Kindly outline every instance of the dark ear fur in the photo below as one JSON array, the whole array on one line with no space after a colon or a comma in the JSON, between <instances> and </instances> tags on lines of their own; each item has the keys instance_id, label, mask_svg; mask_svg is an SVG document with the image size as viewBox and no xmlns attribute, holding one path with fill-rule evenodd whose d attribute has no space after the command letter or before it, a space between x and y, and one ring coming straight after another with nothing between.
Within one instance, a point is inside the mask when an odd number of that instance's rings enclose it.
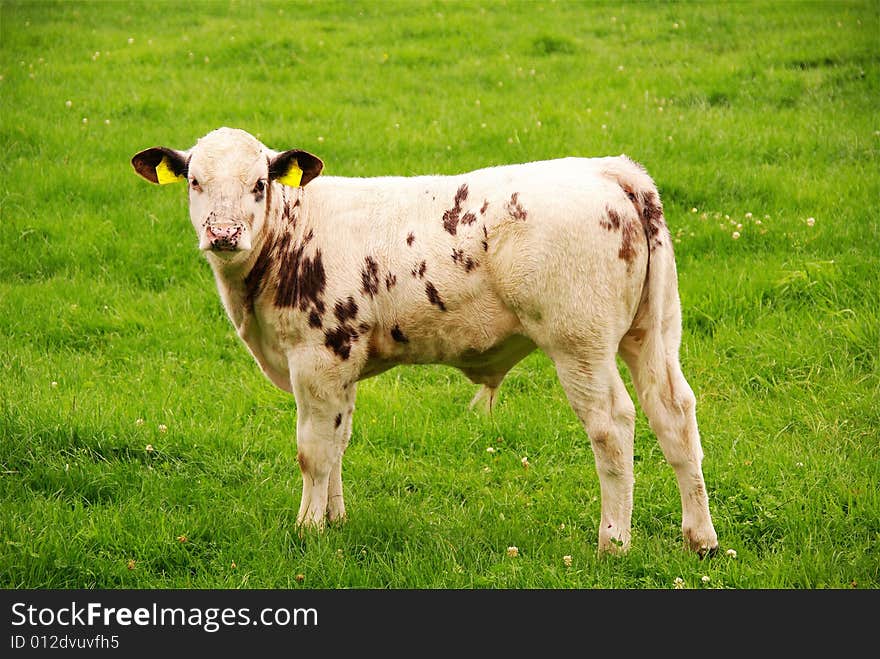
<instances>
[{"instance_id":1,"label":"dark ear fur","mask_svg":"<svg viewBox=\"0 0 880 659\"><path fill-rule=\"evenodd\" d=\"M320 174L323 168L323 163L321 159L310 153L302 150L294 149L280 153L271 160L269 164L269 179L272 180L282 178L287 175L294 160L302 172L302 177L299 185L302 187Z\"/></svg>"},{"instance_id":2,"label":"dark ear fur","mask_svg":"<svg viewBox=\"0 0 880 659\"><path fill-rule=\"evenodd\" d=\"M154 147L139 152L131 159L131 163L137 173L150 182L156 184L160 183L156 170L163 158L167 157L168 166L173 174L186 178L188 171L188 163L184 153L165 147Z\"/></svg>"}]
</instances>

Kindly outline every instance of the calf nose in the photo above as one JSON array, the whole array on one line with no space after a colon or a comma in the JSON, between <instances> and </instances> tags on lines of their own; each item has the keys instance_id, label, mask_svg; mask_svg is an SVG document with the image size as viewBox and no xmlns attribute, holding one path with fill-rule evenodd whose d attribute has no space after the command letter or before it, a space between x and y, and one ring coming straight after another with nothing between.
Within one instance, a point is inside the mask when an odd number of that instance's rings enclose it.
<instances>
[{"instance_id":1,"label":"calf nose","mask_svg":"<svg viewBox=\"0 0 880 659\"><path fill-rule=\"evenodd\" d=\"M240 235L242 230L240 226L234 224L222 225L216 225L210 224L206 226L206 236L213 247L229 247L235 245Z\"/></svg>"}]
</instances>

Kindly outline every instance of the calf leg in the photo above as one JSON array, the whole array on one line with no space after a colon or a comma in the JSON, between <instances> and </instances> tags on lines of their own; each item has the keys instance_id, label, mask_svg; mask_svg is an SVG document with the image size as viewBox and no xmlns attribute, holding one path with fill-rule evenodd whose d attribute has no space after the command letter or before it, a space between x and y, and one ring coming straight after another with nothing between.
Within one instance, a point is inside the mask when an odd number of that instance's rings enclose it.
<instances>
[{"instance_id":1,"label":"calf leg","mask_svg":"<svg viewBox=\"0 0 880 659\"><path fill-rule=\"evenodd\" d=\"M345 518L345 507L343 493L341 470L343 456L351 438L356 382L349 386L348 406L342 414L338 430L341 435L342 448L338 460L332 467L329 479L327 513L330 521L341 520ZM336 424L336 416L333 423Z\"/></svg>"},{"instance_id":2,"label":"calf leg","mask_svg":"<svg viewBox=\"0 0 880 659\"><path fill-rule=\"evenodd\" d=\"M635 409L618 371L614 355L607 355L593 359L564 357L554 358L559 378L572 407L582 423L591 442L601 490L601 518L598 539L599 552L627 551L631 537L631 518L633 502L633 441Z\"/></svg>"},{"instance_id":3,"label":"calf leg","mask_svg":"<svg viewBox=\"0 0 880 659\"><path fill-rule=\"evenodd\" d=\"M299 362L298 369L291 378L297 405L297 456L302 476L302 497L297 518L298 526L323 528L328 512L332 520L343 516L345 509L342 495L341 460L350 435L354 393L353 387L349 387L351 394L331 383L335 380L327 374ZM316 372L324 377L315 377Z\"/></svg>"},{"instance_id":4,"label":"calf leg","mask_svg":"<svg viewBox=\"0 0 880 659\"><path fill-rule=\"evenodd\" d=\"M680 491L682 510L682 533L689 547L702 555L715 552L719 543L712 523L708 505L708 497L701 467L703 455L695 413L696 399L680 368L675 337L662 337L656 329L645 331L638 330L626 336L621 343L620 352L631 372L639 400L658 439L666 459L674 469Z\"/></svg>"}]
</instances>

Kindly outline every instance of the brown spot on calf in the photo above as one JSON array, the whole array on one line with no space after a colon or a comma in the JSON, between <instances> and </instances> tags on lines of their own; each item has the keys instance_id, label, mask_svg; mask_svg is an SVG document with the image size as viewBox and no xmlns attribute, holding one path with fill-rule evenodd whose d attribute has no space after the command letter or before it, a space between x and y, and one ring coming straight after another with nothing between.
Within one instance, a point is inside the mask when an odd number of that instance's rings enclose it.
<instances>
[{"instance_id":1,"label":"brown spot on calf","mask_svg":"<svg viewBox=\"0 0 880 659\"><path fill-rule=\"evenodd\" d=\"M663 213L662 204L657 196L651 191L646 191L641 194L641 200L642 210L640 218L651 247L660 247L662 244L660 237L666 227Z\"/></svg>"},{"instance_id":2,"label":"brown spot on calf","mask_svg":"<svg viewBox=\"0 0 880 659\"><path fill-rule=\"evenodd\" d=\"M656 248L662 246L661 236L667 231L661 202L657 196L652 190L642 191L637 196L629 185L621 185L622 188L634 207L643 227L650 248ZM639 164L635 163L639 167L644 171L644 167Z\"/></svg>"},{"instance_id":3,"label":"brown spot on calf","mask_svg":"<svg viewBox=\"0 0 880 659\"><path fill-rule=\"evenodd\" d=\"M260 294L264 286L265 275L273 261L273 253L275 245L275 238L271 233L267 233L263 246L249 273L245 276L245 307L253 313L255 300Z\"/></svg>"},{"instance_id":4,"label":"brown spot on calf","mask_svg":"<svg viewBox=\"0 0 880 659\"><path fill-rule=\"evenodd\" d=\"M438 307L442 311L447 311L446 307L436 288L432 282L428 281L425 288L427 297L430 302Z\"/></svg>"},{"instance_id":5,"label":"brown spot on calf","mask_svg":"<svg viewBox=\"0 0 880 659\"><path fill-rule=\"evenodd\" d=\"M506 208L507 213L514 219L523 221L527 219L528 214L518 200L518 192L514 192L511 196L511 200L507 203Z\"/></svg>"},{"instance_id":6,"label":"brown spot on calf","mask_svg":"<svg viewBox=\"0 0 880 659\"><path fill-rule=\"evenodd\" d=\"M407 234L406 243L409 247L410 246L412 245L415 239L415 234L411 232Z\"/></svg>"},{"instance_id":7,"label":"brown spot on calf","mask_svg":"<svg viewBox=\"0 0 880 659\"><path fill-rule=\"evenodd\" d=\"M396 275L389 272L386 276L385 280L386 290L389 290L396 285L397 281Z\"/></svg>"},{"instance_id":8,"label":"brown spot on calf","mask_svg":"<svg viewBox=\"0 0 880 659\"><path fill-rule=\"evenodd\" d=\"M347 321L356 317L358 312L358 307L353 297L349 296L345 302L337 301L334 308L334 314L341 324Z\"/></svg>"},{"instance_id":9,"label":"brown spot on calf","mask_svg":"<svg viewBox=\"0 0 880 659\"><path fill-rule=\"evenodd\" d=\"M324 312L323 292L326 285L326 278L320 249L316 249L312 257L304 256L304 243L290 249L291 236L288 232L279 237L276 251L279 262L278 278L278 286L275 292L274 304L280 308L292 308L296 307L305 312L311 305L319 314Z\"/></svg>"},{"instance_id":10,"label":"brown spot on calf","mask_svg":"<svg viewBox=\"0 0 880 659\"><path fill-rule=\"evenodd\" d=\"M391 329L390 333L395 342L400 343L409 343L409 339L403 332L397 324Z\"/></svg>"},{"instance_id":11,"label":"brown spot on calf","mask_svg":"<svg viewBox=\"0 0 880 659\"><path fill-rule=\"evenodd\" d=\"M359 337L358 333L347 324L343 324L331 330L325 330L325 346L333 350L334 353L343 360L347 360L349 358L352 345Z\"/></svg>"},{"instance_id":12,"label":"brown spot on calf","mask_svg":"<svg viewBox=\"0 0 880 659\"><path fill-rule=\"evenodd\" d=\"M625 221L622 225L621 244L618 254L619 258L631 265L636 255L635 242L637 233L638 223L633 219Z\"/></svg>"},{"instance_id":13,"label":"brown spot on calf","mask_svg":"<svg viewBox=\"0 0 880 659\"><path fill-rule=\"evenodd\" d=\"M607 230L619 230L621 226L621 219L619 214L611 207L606 207L606 218L600 219L600 225Z\"/></svg>"},{"instance_id":14,"label":"brown spot on calf","mask_svg":"<svg viewBox=\"0 0 880 659\"><path fill-rule=\"evenodd\" d=\"M368 256L365 259L365 265L362 271L362 291L372 298L378 292L379 286L379 268L377 263L372 257Z\"/></svg>"},{"instance_id":15,"label":"brown spot on calf","mask_svg":"<svg viewBox=\"0 0 880 659\"><path fill-rule=\"evenodd\" d=\"M300 206L300 201L298 198L292 201L285 196L283 202L282 219L293 227L295 227L297 219L296 209Z\"/></svg>"},{"instance_id":16,"label":"brown spot on calf","mask_svg":"<svg viewBox=\"0 0 880 659\"><path fill-rule=\"evenodd\" d=\"M456 235L457 227L459 222L462 209L462 203L467 199L468 193L468 187L465 182L458 189L454 198L454 206L445 212L443 218L443 226L446 231L452 235Z\"/></svg>"},{"instance_id":17,"label":"brown spot on calf","mask_svg":"<svg viewBox=\"0 0 880 659\"><path fill-rule=\"evenodd\" d=\"M423 278L426 272L427 266L426 261L422 260L420 264L412 269L411 273L413 277Z\"/></svg>"},{"instance_id":18,"label":"brown spot on calf","mask_svg":"<svg viewBox=\"0 0 880 659\"><path fill-rule=\"evenodd\" d=\"M464 251L460 249L453 248L451 257L452 257L453 262L461 266L466 272L470 272L480 264L470 256L465 256Z\"/></svg>"}]
</instances>

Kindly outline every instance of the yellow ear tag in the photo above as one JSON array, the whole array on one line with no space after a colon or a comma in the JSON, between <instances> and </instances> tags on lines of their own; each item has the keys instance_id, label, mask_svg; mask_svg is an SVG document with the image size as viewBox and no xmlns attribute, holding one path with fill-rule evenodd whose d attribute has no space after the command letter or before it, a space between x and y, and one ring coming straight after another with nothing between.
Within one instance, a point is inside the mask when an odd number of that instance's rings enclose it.
<instances>
[{"instance_id":1,"label":"yellow ear tag","mask_svg":"<svg viewBox=\"0 0 880 659\"><path fill-rule=\"evenodd\" d=\"M163 156L161 162L156 166L155 170L158 183L163 185L185 180L185 177L174 173L169 165L169 161L167 156Z\"/></svg>"},{"instance_id":2,"label":"yellow ear tag","mask_svg":"<svg viewBox=\"0 0 880 659\"><path fill-rule=\"evenodd\" d=\"M277 179L280 182L285 185L292 187L299 187L303 173L299 166L297 161L294 158L291 162L286 173Z\"/></svg>"}]
</instances>

